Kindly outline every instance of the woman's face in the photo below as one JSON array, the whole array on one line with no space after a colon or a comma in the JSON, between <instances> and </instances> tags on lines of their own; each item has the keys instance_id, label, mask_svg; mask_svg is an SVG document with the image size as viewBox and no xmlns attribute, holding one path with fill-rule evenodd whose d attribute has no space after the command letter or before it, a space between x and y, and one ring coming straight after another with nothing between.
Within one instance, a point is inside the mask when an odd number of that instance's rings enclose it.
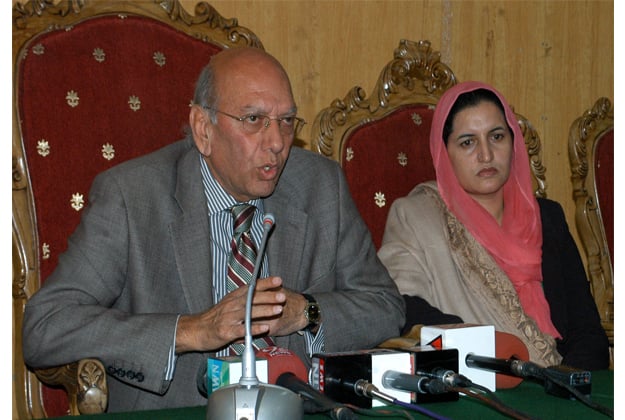
<instances>
[{"instance_id":1,"label":"woman's face","mask_svg":"<svg viewBox=\"0 0 625 420\"><path fill-rule=\"evenodd\" d=\"M498 106L489 101L482 101L476 105L464 109L457 113L453 121L453 128L448 138L447 147L449 157L455 174L460 184L467 193L479 202L496 198L503 199L503 187L509 176L513 152L512 135L503 114Z\"/></svg>"}]
</instances>

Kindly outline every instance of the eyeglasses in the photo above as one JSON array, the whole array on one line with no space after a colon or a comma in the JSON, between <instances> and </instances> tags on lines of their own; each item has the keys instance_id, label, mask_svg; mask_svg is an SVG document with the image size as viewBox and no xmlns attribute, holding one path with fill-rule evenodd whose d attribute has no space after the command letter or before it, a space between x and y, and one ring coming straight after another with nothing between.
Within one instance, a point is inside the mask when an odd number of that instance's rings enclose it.
<instances>
[{"instance_id":1,"label":"eyeglasses","mask_svg":"<svg viewBox=\"0 0 625 420\"><path fill-rule=\"evenodd\" d=\"M204 109L213 111L224 115L241 122L244 131L249 134L257 134L263 127L267 128L271 125L271 121L274 120L277 122L280 133L285 136L297 135L306 123L305 120L294 115L292 115L281 117L272 117L261 114L254 114L244 115L240 117L215 109L211 108L207 106L203 106Z\"/></svg>"}]
</instances>

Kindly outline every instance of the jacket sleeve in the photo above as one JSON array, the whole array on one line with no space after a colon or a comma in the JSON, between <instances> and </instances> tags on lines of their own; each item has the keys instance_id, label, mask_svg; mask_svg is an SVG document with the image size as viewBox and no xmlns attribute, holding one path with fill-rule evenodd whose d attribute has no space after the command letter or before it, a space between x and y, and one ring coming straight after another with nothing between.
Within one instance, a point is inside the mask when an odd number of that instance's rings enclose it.
<instances>
[{"instance_id":1,"label":"jacket sleeve","mask_svg":"<svg viewBox=\"0 0 625 420\"><path fill-rule=\"evenodd\" d=\"M559 204L551 200L539 199L543 229L543 283L545 294L550 306L552 321L564 339L557 341L558 350L563 357L562 363L576 368L590 370L606 369L609 365L609 353L607 336L601 325L597 308L591 293L590 287L579 252L569 230L562 208Z\"/></svg>"},{"instance_id":2,"label":"jacket sleeve","mask_svg":"<svg viewBox=\"0 0 625 420\"><path fill-rule=\"evenodd\" d=\"M326 336L326 351L341 351L374 347L381 342L389 338L398 336L405 321L404 302L395 284L378 258L369 232L356 207L341 169L336 164L330 174L334 174L337 185L335 226L332 230L337 233L332 241L336 240L333 253L335 258L333 273L337 293L319 294L318 298L322 305L322 311L326 309L333 314L330 322L324 323Z\"/></svg>"},{"instance_id":3,"label":"jacket sleeve","mask_svg":"<svg viewBox=\"0 0 625 420\"><path fill-rule=\"evenodd\" d=\"M177 313L154 313L132 314L127 305L120 303L128 289L146 287L149 275L131 287L127 280L133 273L129 268L130 224L125 194L113 177L105 175L95 179L89 198L90 204L85 210L81 223L69 239L67 251L60 256L58 266L39 291L30 298L26 306L23 333L24 358L28 365L38 368L60 365L90 357L101 359L109 373L122 381L158 393L164 393L170 383L165 380L168 353L174 337Z\"/></svg>"},{"instance_id":4,"label":"jacket sleeve","mask_svg":"<svg viewBox=\"0 0 625 420\"><path fill-rule=\"evenodd\" d=\"M276 225L268 245L268 250L271 272L282 277L287 288L312 295L320 305L325 337L324 352L350 351L374 347L389 338L398 336L405 320L404 302L395 284L378 258L368 228L359 213L350 193L343 171L337 163L320 155L294 147L275 193L265 201L265 209L278 213ZM299 335L295 334L288 345L292 348Z\"/></svg>"},{"instance_id":5,"label":"jacket sleeve","mask_svg":"<svg viewBox=\"0 0 625 420\"><path fill-rule=\"evenodd\" d=\"M413 325L438 325L463 323L462 318L452 314L447 314L432 305L424 299L418 296L402 295L406 304L406 322L404 327L402 330L402 335L410 331Z\"/></svg>"}]
</instances>

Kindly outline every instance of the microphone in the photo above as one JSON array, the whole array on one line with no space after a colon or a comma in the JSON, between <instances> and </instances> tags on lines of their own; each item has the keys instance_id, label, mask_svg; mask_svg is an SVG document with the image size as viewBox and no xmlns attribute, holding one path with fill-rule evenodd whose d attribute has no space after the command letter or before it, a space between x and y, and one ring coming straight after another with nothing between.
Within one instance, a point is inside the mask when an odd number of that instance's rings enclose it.
<instances>
[{"instance_id":1,"label":"microphone","mask_svg":"<svg viewBox=\"0 0 625 420\"><path fill-rule=\"evenodd\" d=\"M508 359L504 359L481 356L470 353L466 357L465 362L467 366L504 373L510 375L526 378L531 377L540 378L544 378L544 368L534 363L528 361L524 361L512 358Z\"/></svg>"},{"instance_id":2,"label":"microphone","mask_svg":"<svg viewBox=\"0 0 625 420\"><path fill-rule=\"evenodd\" d=\"M352 383L345 382L345 386L352 388L353 392L357 395L368 398L374 399L374 398L385 402L391 404L395 403L396 399L388 394L383 393L374 385L364 379L359 379Z\"/></svg>"},{"instance_id":3,"label":"microphone","mask_svg":"<svg viewBox=\"0 0 625 420\"><path fill-rule=\"evenodd\" d=\"M458 325L423 326L420 333L421 343L426 344L438 349L451 348L458 349L460 364L453 370L470 378L473 383L479 384L491 390L513 388L519 385L524 379L514 374L506 374L508 369L492 371L469 365L465 361L467 355L472 354L505 359L529 360L529 352L523 341L513 334L494 330L493 325L457 324ZM441 367L452 368L449 366L439 366Z\"/></svg>"},{"instance_id":4,"label":"microphone","mask_svg":"<svg viewBox=\"0 0 625 420\"><path fill-rule=\"evenodd\" d=\"M267 382L271 384L277 384L278 377L284 373L288 372L293 374L302 381L308 382L309 377L309 373L308 369L302 360L290 350L285 348L273 346L257 349L256 356L267 360Z\"/></svg>"},{"instance_id":5,"label":"microphone","mask_svg":"<svg viewBox=\"0 0 625 420\"><path fill-rule=\"evenodd\" d=\"M436 367L430 372L425 372L417 371L417 374L435 378L442 382L446 387L471 387L473 384L471 380L465 376L461 374L457 373L452 370L440 367Z\"/></svg>"},{"instance_id":6,"label":"microphone","mask_svg":"<svg viewBox=\"0 0 625 420\"><path fill-rule=\"evenodd\" d=\"M382 377L382 385L386 388L420 393L425 394L441 394L447 392L446 385L439 379L421 375L413 375L391 370L387 370Z\"/></svg>"},{"instance_id":7,"label":"microphone","mask_svg":"<svg viewBox=\"0 0 625 420\"><path fill-rule=\"evenodd\" d=\"M328 413L333 420L357 420L358 416L350 409L344 405L336 402L324 394L315 389L307 383L298 378L293 372L285 372L278 377L276 384L284 387L300 395L304 400L304 411L307 413L320 413L318 412Z\"/></svg>"},{"instance_id":8,"label":"microphone","mask_svg":"<svg viewBox=\"0 0 625 420\"><path fill-rule=\"evenodd\" d=\"M591 372L575 369L565 365L559 365L546 367L542 367L532 362L515 359L499 359L467 354L466 359L466 365L525 378L535 378L543 381L546 392L553 395L567 398L578 393L589 396L591 392Z\"/></svg>"},{"instance_id":9,"label":"microphone","mask_svg":"<svg viewBox=\"0 0 625 420\"><path fill-rule=\"evenodd\" d=\"M249 295L250 291L255 287L255 282L258 275L258 268L260 267L266 245L268 234L271 230L275 222L274 216L270 213L267 213L263 221L263 234L261 242L261 248L258 253L254 268L255 270L252 277L252 284L250 284L250 289L248 289L248 300L250 299ZM207 383L208 379L207 363L202 363L196 375L196 383L198 390L202 396L207 397L208 395ZM249 365L253 366L254 370L257 363L248 361ZM247 327L250 323L246 321L246 336L247 334ZM250 377L251 373L243 371L244 375L246 372ZM275 383L275 380L269 380L270 383ZM249 348L246 343L245 351ZM273 351L274 347L268 350ZM256 376L255 370L253 376Z\"/></svg>"},{"instance_id":10,"label":"microphone","mask_svg":"<svg viewBox=\"0 0 625 420\"><path fill-rule=\"evenodd\" d=\"M213 419L236 420L245 418L251 420L266 420L303 418L304 413L302 400L296 393L280 386L260 383L256 375L256 366L255 353L252 345L251 322L251 317L253 296L269 233L274 225L275 220L272 214L267 213L263 221L263 233L254 268L252 278L248 285L245 316L245 346L242 357L242 375L238 383L218 389L209 396L207 407L207 420Z\"/></svg>"}]
</instances>

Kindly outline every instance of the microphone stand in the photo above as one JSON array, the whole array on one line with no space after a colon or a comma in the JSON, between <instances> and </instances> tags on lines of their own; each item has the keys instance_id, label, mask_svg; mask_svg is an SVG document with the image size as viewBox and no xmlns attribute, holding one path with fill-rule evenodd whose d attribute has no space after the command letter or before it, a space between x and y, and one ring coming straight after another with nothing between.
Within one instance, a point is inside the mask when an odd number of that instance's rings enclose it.
<instances>
[{"instance_id":1,"label":"microphone stand","mask_svg":"<svg viewBox=\"0 0 625 420\"><path fill-rule=\"evenodd\" d=\"M252 343L251 322L252 303L258 274L261 266L268 235L275 222L273 215L267 213L263 222L263 234L260 248L257 257L252 278L248 285L245 319L245 346L242 356L242 375L238 383L221 388L211 393L208 399L206 420L213 420L238 420L242 419L253 420L302 419L304 415L303 400L295 393L280 386L260 383L256 374L256 359Z\"/></svg>"},{"instance_id":2,"label":"microphone stand","mask_svg":"<svg viewBox=\"0 0 625 420\"><path fill-rule=\"evenodd\" d=\"M272 228L275 222L272 214L267 214L263 223L263 233L260 247L254 269L251 281L248 285L246 304L245 321L245 347L242 356L242 375L239 381L240 386L252 387L260 384L256 374L256 363L255 354L252 343L251 324L252 303L256 285L256 280L258 276L269 232Z\"/></svg>"}]
</instances>

